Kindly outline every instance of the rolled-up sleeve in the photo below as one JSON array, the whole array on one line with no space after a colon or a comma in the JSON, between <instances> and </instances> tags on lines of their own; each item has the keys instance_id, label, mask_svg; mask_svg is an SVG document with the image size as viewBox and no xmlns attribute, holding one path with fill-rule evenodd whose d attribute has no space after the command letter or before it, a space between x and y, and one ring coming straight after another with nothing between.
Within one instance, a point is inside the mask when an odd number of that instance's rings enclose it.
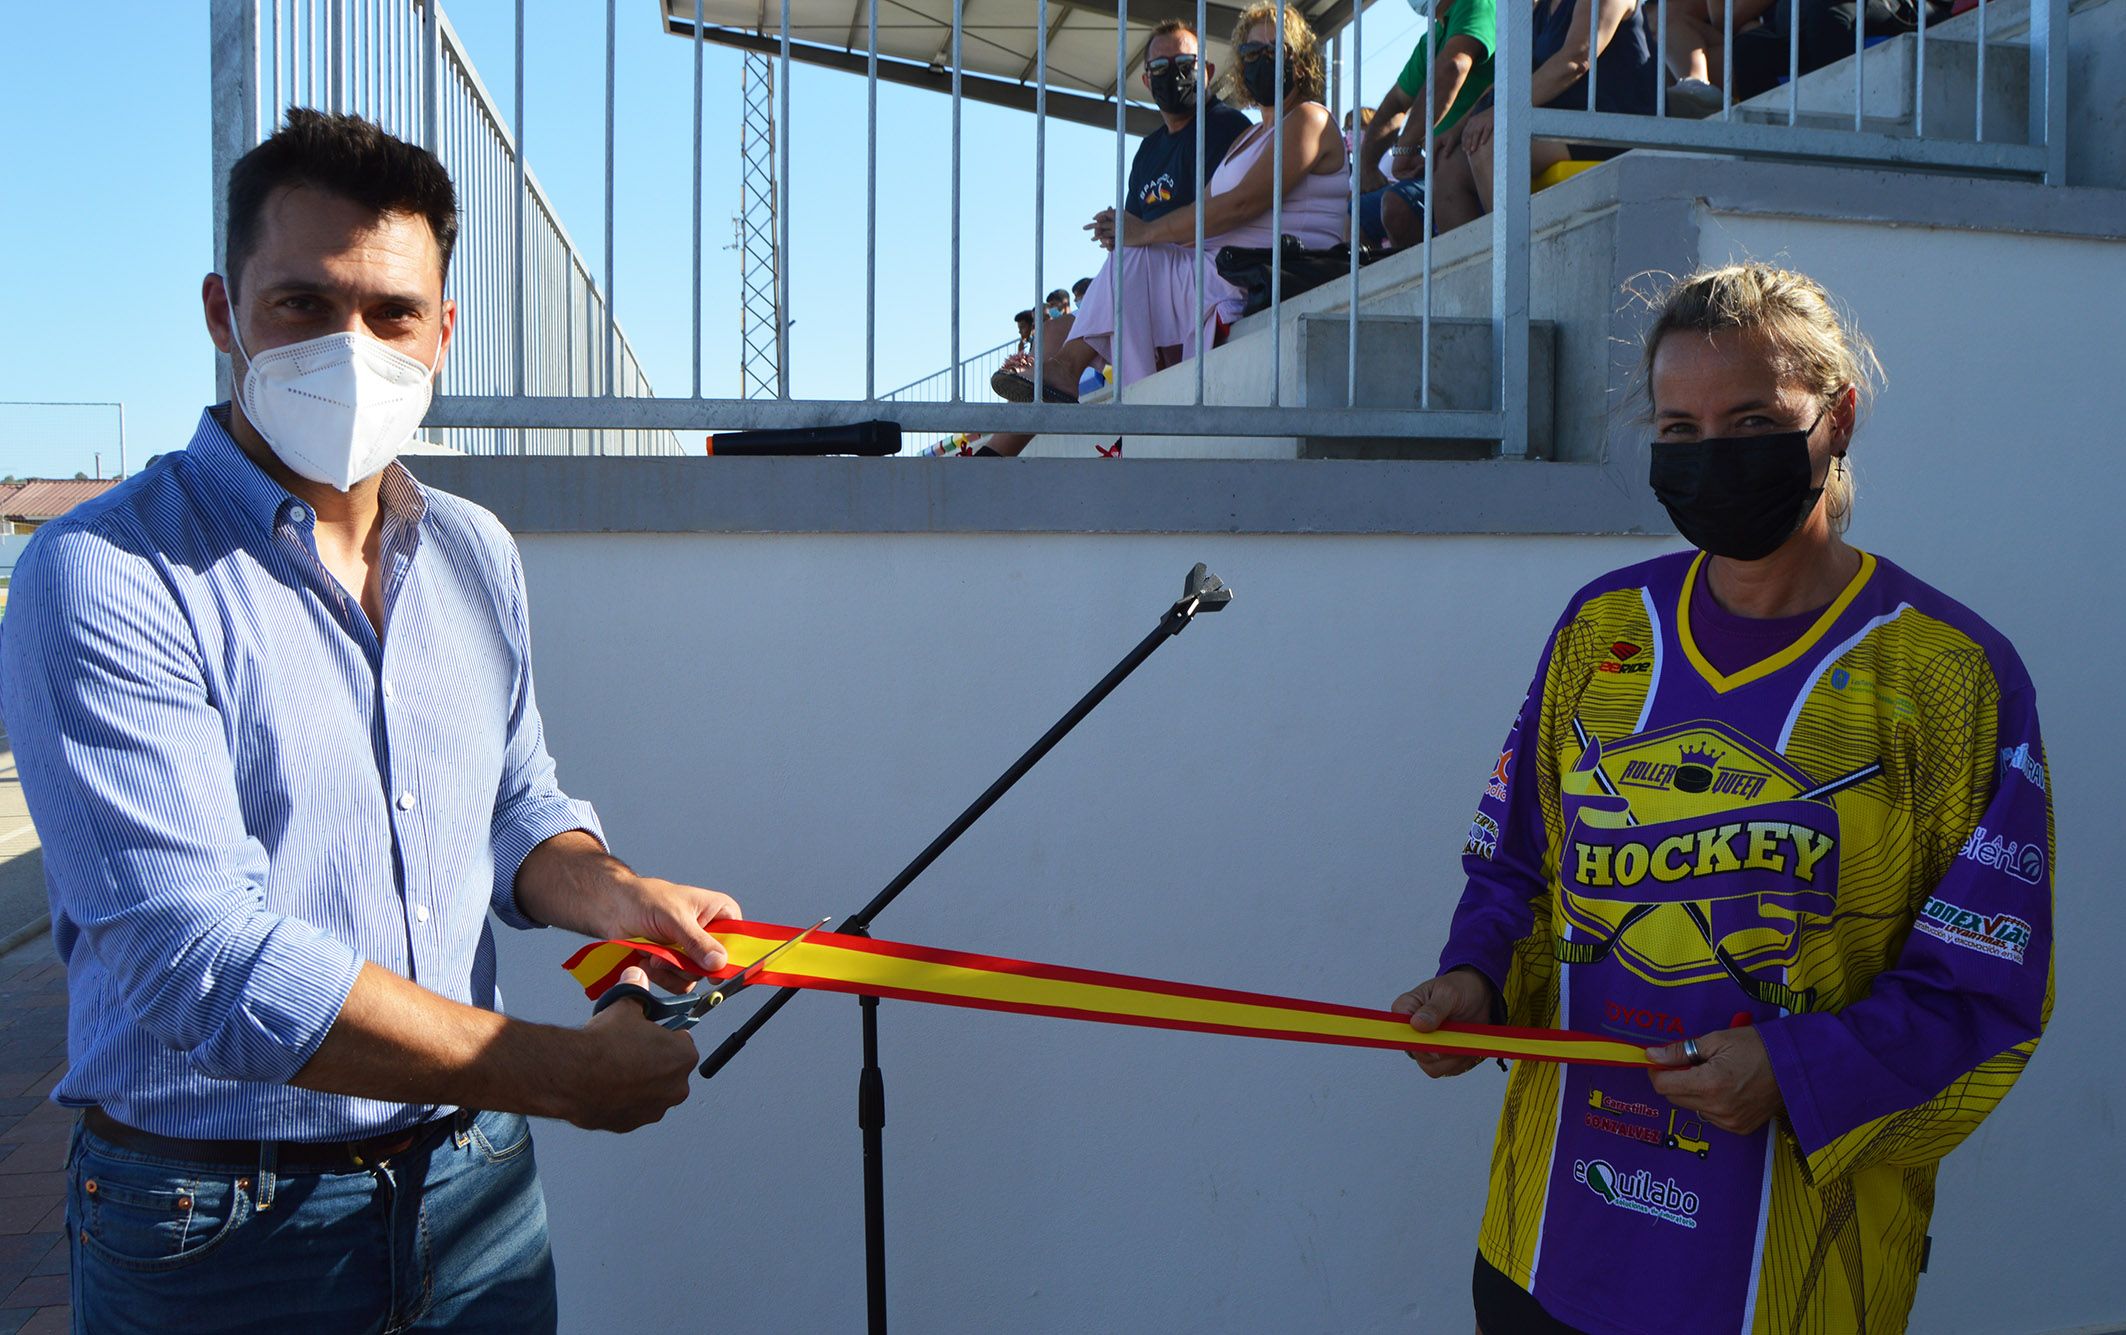
<instances>
[{"instance_id":1,"label":"rolled-up sleeve","mask_svg":"<svg viewBox=\"0 0 2126 1335\"><path fill-rule=\"evenodd\" d=\"M569 798L558 785L555 765L546 747L532 674L529 620L521 561L513 542L509 543L512 606L510 647L516 663L502 773L496 796L490 835L495 875L490 905L497 917L513 927L532 928L545 926L524 913L517 902L516 880L525 860L539 844L558 834L580 829L605 843L601 824L591 804Z\"/></svg>"},{"instance_id":2,"label":"rolled-up sleeve","mask_svg":"<svg viewBox=\"0 0 2126 1335\"><path fill-rule=\"evenodd\" d=\"M363 964L355 949L308 924L265 908L266 854L244 827L226 723L206 684L197 643L175 595L155 562L106 531L55 526L37 537L16 568L0 643L0 700L32 818L43 840L46 875L60 940L92 953L110 974L118 1003L138 1025L184 1054L197 1072L213 1078L283 1083L299 1071L325 1039Z\"/></svg>"}]
</instances>

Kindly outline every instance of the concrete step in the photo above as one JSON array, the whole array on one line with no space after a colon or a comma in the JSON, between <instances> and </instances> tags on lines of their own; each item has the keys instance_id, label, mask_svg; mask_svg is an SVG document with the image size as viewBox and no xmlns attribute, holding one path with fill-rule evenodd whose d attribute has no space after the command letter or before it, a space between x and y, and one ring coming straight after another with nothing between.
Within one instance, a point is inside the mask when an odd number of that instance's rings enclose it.
<instances>
[{"instance_id":1,"label":"concrete step","mask_svg":"<svg viewBox=\"0 0 2126 1335\"><path fill-rule=\"evenodd\" d=\"M1419 408L1423 320L1407 316L1362 315L1358 327L1358 367L1355 402L1351 402L1349 324L1342 315L1303 315L1297 326L1303 402L1315 407ZM1435 317L1432 322L1431 408L1488 410L1494 403L1495 359L1489 320ZM1496 441L1306 437L1298 443L1301 458L1460 459L1492 457L1497 451ZM1531 457L1549 457L1554 445L1557 329L1550 321L1531 321L1529 333L1529 450Z\"/></svg>"},{"instance_id":2,"label":"concrete step","mask_svg":"<svg viewBox=\"0 0 2126 1335\"><path fill-rule=\"evenodd\" d=\"M1969 14L1927 32L1923 106L1919 35L1905 33L1867 49L1857 64L1851 57L1802 77L1793 93L1783 86L1735 107L1735 119L1749 123L1785 125L1791 104L1798 104L1797 123L1817 128L1851 129L1857 86L1864 129L1896 135L1967 141L1978 139L1979 53L1975 26L1964 22ZM2021 144L2028 141L2030 53L2025 45L1997 41L1990 31L1985 48L1984 140Z\"/></svg>"}]
</instances>

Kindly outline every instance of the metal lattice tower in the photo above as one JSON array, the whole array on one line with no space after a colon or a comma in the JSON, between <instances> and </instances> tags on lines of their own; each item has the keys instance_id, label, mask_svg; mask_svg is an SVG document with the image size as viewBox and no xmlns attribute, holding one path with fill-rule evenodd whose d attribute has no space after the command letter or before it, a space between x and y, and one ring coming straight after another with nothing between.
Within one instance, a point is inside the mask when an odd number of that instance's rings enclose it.
<instances>
[{"instance_id":1,"label":"metal lattice tower","mask_svg":"<svg viewBox=\"0 0 2126 1335\"><path fill-rule=\"evenodd\" d=\"M773 397L780 393L783 369L780 363L779 247L774 62L769 55L749 52L744 57L742 77L740 212L736 220L741 267L740 339L741 398Z\"/></svg>"}]
</instances>

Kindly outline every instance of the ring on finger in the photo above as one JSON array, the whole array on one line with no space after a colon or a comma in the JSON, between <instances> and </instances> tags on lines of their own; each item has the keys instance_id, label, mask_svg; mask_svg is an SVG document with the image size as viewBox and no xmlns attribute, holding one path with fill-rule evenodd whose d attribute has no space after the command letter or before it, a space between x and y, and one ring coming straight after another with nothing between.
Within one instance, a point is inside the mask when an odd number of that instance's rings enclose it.
<instances>
[{"instance_id":1,"label":"ring on finger","mask_svg":"<svg viewBox=\"0 0 2126 1335\"><path fill-rule=\"evenodd\" d=\"M1709 1058L1699 1049L1695 1038L1685 1038L1683 1045L1683 1053L1689 1065L1694 1067L1704 1065Z\"/></svg>"}]
</instances>

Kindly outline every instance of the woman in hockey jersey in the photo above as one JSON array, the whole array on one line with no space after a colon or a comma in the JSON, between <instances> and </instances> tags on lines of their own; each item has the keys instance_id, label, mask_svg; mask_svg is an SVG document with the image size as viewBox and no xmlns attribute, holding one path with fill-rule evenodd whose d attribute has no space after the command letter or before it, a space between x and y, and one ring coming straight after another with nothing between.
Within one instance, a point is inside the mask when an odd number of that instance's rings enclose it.
<instances>
[{"instance_id":1,"label":"woman in hockey jersey","mask_svg":"<svg viewBox=\"0 0 2126 1335\"><path fill-rule=\"evenodd\" d=\"M1808 277L1752 263L1696 274L1661 300L1646 346L1654 489L1694 549L1615 572L1580 590L1559 621L1479 806L1464 855L1467 882L1436 975L1395 1002L1418 1030L1482 1019L1627 1034L1655 1044L1653 1072L1520 1063L1508 1079L1473 1285L1482 1332L1896 1331L1905 1324L1922 1264L1937 1164L2003 1096L2033 1052L2051 1005L2051 814L2032 686L2012 646L1976 615L1889 563L1843 541L1854 497L1845 462L1874 358ZM1458 1075L1475 1062L1427 1055L1429 1075Z\"/></svg>"}]
</instances>

